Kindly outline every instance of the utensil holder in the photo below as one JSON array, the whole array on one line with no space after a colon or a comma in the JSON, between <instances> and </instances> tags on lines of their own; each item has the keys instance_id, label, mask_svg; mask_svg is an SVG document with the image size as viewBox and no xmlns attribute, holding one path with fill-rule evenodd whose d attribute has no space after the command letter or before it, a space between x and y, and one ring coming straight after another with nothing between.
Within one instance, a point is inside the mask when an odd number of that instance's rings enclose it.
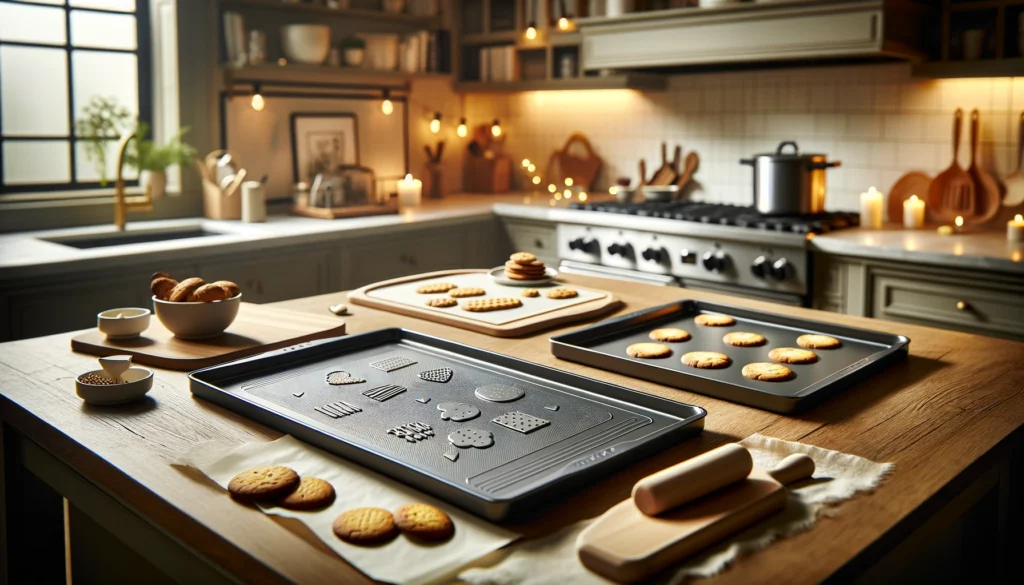
<instances>
[{"instance_id":1,"label":"utensil holder","mask_svg":"<svg viewBox=\"0 0 1024 585\"><path fill-rule=\"evenodd\" d=\"M432 199L441 199L445 196L443 181L443 170L441 164L430 163L426 163L422 177L423 183L423 191L426 197Z\"/></svg>"},{"instance_id":2,"label":"utensil holder","mask_svg":"<svg viewBox=\"0 0 1024 585\"><path fill-rule=\"evenodd\" d=\"M204 178L202 181L204 198L204 216L209 219L228 220L234 220L241 219L241 198L237 192L237 188L224 189L212 182Z\"/></svg>"}]
</instances>

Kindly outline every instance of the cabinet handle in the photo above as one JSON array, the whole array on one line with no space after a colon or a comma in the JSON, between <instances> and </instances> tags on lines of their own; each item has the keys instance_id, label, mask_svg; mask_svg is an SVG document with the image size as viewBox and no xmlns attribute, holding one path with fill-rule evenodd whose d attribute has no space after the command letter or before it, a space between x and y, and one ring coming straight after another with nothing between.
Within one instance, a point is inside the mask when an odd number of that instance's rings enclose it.
<instances>
[{"instance_id":1,"label":"cabinet handle","mask_svg":"<svg viewBox=\"0 0 1024 585\"><path fill-rule=\"evenodd\" d=\"M534 244L535 247L539 249L543 249L544 248L544 244L542 240L538 238L539 239L535 239Z\"/></svg>"},{"instance_id":2,"label":"cabinet handle","mask_svg":"<svg viewBox=\"0 0 1024 585\"><path fill-rule=\"evenodd\" d=\"M961 311L965 311L969 309L969 305L966 301L958 300L956 304L956 308Z\"/></svg>"},{"instance_id":3,"label":"cabinet handle","mask_svg":"<svg viewBox=\"0 0 1024 585\"><path fill-rule=\"evenodd\" d=\"M257 279L251 279L248 284L249 288L255 291L256 293L261 294L263 293L263 284L261 280Z\"/></svg>"}]
</instances>

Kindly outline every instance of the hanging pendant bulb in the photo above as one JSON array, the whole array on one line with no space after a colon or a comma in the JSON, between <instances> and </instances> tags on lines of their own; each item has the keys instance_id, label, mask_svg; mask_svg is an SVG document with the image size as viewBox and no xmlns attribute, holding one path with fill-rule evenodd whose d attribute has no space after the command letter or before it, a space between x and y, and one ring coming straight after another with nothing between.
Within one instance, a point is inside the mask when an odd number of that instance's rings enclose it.
<instances>
[{"instance_id":1,"label":"hanging pendant bulb","mask_svg":"<svg viewBox=\"0 0 1024 585\"><path fill-rule=\"evenodd\" d=\"M430 131L434 134L439 133L441 126L441 115L439 112L435 112L433 119L430 122Z\"/></svg>"},{"instance_id":2,"label":"hanging pendant bulb","mask_svg":"<svg viewBox=\"0 0 1024 585\"><path fill-rule=\"evenodd\" d=\"M559 30L564 31L568 31L570 28L570 21L565 17L561 17L558 22L558 26Z\"/></svg>"},{"instance_id":3,"label":"hanging pendant bulb","mask_svg":"<svg viewBox=\"0 0 1024 585\"><path fill-rule=\"evenodd\" d=\"M466 118L460 118L460 122L457 128L457 135L462 138L465 138L468 134Z\"/></svg>"},{"instance_id":4,"label":"hanging pendant bulb","mask_svg":"<svg viewBox=\"0 0 1024 585\"><path fill-rule=\"evenodd\" d=\"M492 135L496 138L501 136L502 132L500 125L499 119L494 119L491 129Z\"/></svg>"},{"instance_id":5,"label":"hanging pendant bulb","mask_svg":"<svg viewBox=\"0 0 1024 585\"><path fill-rule=\"evenodd\" d=\"M386 89L383 92L383 100L381 103L381 110L384 115L390 115L394 112L394 107L390 99L390 91Z\"/></svg>"},{"instance_id":6,"label":"hanging pendant bulb","mask_svg":"<svg viewBox=\"0 0 1024 585\"><path fill-rule=\"evenodd\" d=\"M265 107L265 101L261 93L261 88L260 84L254 84L253 89L253 94L251 102L252 108L256 111L262 111Z\"/></svg>"},{"instance_id":7,"label":"hanging pendant bulb","mask_svg":"<svg viewBox=\"0 0 1024 585\"><path fill-rule=\"evenodd\" d=\"M525 38L528 40L535 40L537 37L537 30L534 22L531 21L528 26L525 32Z\"/></svg>"}]
</instances>

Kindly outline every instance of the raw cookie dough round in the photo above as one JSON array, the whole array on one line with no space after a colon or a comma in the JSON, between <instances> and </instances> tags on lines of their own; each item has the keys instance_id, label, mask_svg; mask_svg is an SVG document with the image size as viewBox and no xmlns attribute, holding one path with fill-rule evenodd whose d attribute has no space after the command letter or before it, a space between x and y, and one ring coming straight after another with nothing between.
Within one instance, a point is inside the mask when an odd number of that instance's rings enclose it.
<instances>
[{"instance_id":1,"label":"raw cookie dough round","mask_svg":"<svg viewBox=\"0 0 1024 585\"><path fill-rule=\"evenodd\" d=\"M668 357L672 352L668 346L658 343L641 342L633 344L627 347L626 352L630 357L644 359Z\"/></svg>"},{"instance_id":2,"label":"raw cookie dough round","mask_svg":"<svg viewBox=\"0 0 1024 585\"><path fill-rule=\"evenodd\" d=\"M729 365L731 360L727 355L718 352L706 351L695 351L684 354L681 358L681 362L685 365L701 369L714 369L723 368Z\"/></svg>"},{"instance_id":3,"label":"raw cookie dough round","mask_svg":"<svg viewBox=\"0 0 1024 585\"><path fill-rule=\"evenodd\" d=\"M691 338L690 333L680 328L659 328L650 332L649 336L653 341L668 342L682 342Z\"/></svg>"},{"instance_id":4,"label":"raw cookie dough round","mask_svg":"<svg viewBox=\"0 0 1024 585\"><path fill-rule=\"evenodd\" d=\"M733 325L736 321L731 317L725 315L704 313L696 316L694 320L697 325L714 327L719 326L726 326Z\"/></svg>"},{"instance_id":5,"label":"raw cookie dough round","mask_svg":"<svg viewBox=\"0 0 1024 585\"><path fill-rule=\"evenodd\" d=\"M772 349L769 353L769 358L777 362L793 364L808 364L817 361L817 355L812 351L804 349L783 347Z\"/></svg>"},{"instance_id":6,"label":"raw cookie dough round","mask_svg":"<svg viewBox=\"0 0 1024 585\"><path fill-rule=\"evenodd\" d=\"M812 349L830 349L837 348L841 346L840 340L829 336L818 334L805 334L798 337L796 341L800 347Z\"/></svg>"},{"instance_id":7,"label":"raw cookie dough round","mask_svg":"<svg viewBox=\"0 0 1024 585\"><path fill-rule=\"evenodd\" d=\"M784 381L790 379L793 375L792 370L781 364L762 362L758 362L745 365L741 371L742 375L749 379L763 381Z\"/></svg>"},{"instance_id":8,"label":"raw cookie dough round","mask_svg":"<svg viewBox=\"0 0 1024 585\"><path fill-rule=\"evenodd\" d=\"M750 332L730 332L723 337L723 342L730 345L741 347L762 346L766 341L765 337L759 334Z\"/></svg>"}]
</instances>

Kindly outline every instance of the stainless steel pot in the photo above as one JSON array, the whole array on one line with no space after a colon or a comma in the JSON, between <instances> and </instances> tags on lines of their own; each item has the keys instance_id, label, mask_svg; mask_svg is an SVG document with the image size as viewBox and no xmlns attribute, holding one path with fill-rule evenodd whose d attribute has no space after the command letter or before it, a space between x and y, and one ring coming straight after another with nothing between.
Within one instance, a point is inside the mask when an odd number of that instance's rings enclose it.
<instances>
[{"instance_id":1,"label":"stainless steel pot","mask_svg":"<svg viewBox=\"0 0 1024 585\"><path fill-rule=\"evenodd\" d=\"M780 143L775 153L760 154L750 159L741 159L739 163L752 166L754 170L754 202L758 211L763 214L782 215L813 214L824 211L826 188L825 169L840 166L840 161L827 161L827 155L819 154L801 154L795 141L787 141ZM792 153L783 153L787 146L792 146Z\"/></svg>"}]
</instances>

